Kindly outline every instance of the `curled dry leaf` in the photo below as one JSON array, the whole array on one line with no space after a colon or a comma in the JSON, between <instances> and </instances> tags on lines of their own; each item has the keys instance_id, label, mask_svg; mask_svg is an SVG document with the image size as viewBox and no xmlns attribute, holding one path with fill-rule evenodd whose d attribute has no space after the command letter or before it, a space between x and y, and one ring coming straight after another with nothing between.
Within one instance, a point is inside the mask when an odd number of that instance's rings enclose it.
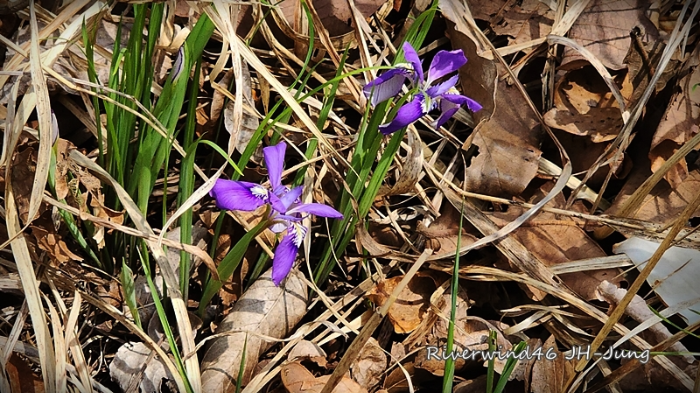
<instances>
[{"instance_id":1,"label":"curled dry leaf","mask_svg":"<svg viewBox=\"0 0 700 393\"><path fill-rule=\"evenodd\" d=\"M403 160L403 167L400 174L396 175L397 181L390 189L386 186L382 186L377 194L377 198L384 196L388 196L401 194L409 192L415 187L423 170L423 147L419 134L414 130L410 128L407 132L407 155Z\"/></svg>"},{"instance_id":2,"label":"curled dry leaf","mask_svg":"<svg viewBox=\"0 0 700 393\"><path fill-rule=\"evenodd\" d=\"M642 38L644 42L652 42L657 40L659 36L656 28L645 14L653 2L650 0L592 0L575 22L569 32L569 37L581 44L587 49L608 68L618 70L625 68L624 60L630 45L630 33L636 26L644 32ZM562 67L573 68L578 68L588 63L576 51L566 48L562 61Z\"/></svg>"},{"instance_id":3,"label":"curled dry leaf","mask_svg":"<svg viewBox=\"0 0 700 393\"><path fill-rule=\"evenodd\" d=\"M259 125L259 120L254 110L255 106L252 96L251 76L246 62L243 62L243 86L241 86L243 98L243 112L239 130L234 128L233 114L234 112L234 103L231 99L226 103L224 111L224 124L226 129L231 135L235 147L240 153L244 152ZM254 157L258 162L262 158L261 153L261 149L259 146Z\"/></svg>"},{"instance_id":4,"label":"curled dry leaf","mask_svg":"<svg viewBox=\"0 0 700 393\"><path fill-rule=\"evenodd\" d=\"M12 185L20 219L25 224L29 221L29 203L32 191L32 187L34 176L36 169L36 153L33 147L23 146L23 148L18 148L19 151L13 159L11 175ZM46 206L42 202L38 215L42 214L46 210Z\"/></svg>"},{"instance_id":5,"label":"curled dry leaf","mask_svg":"<svg viewBox=\"0 0 700 393\"><path fill-rule=\"evenodd\" d=\"M542 349L542 353L546 353L550 347L557 354L556 358L552 360L540 361L535 361L532 371L530 389L531 392L552 393L564 391L567 383L574 374L574 367L577 361L576 359L566 360L566 356L562 352L558 351L555 339L553 335L546 340Z\"/></svg>"},{"instance_id":6,"label":"curled dry leaf","mask_svg":"<svg viewBox=\"0 0 700 393\"><path fill-rule=\"evenodd\" d=\"M440 6L444 17L455 27L448 29L453 46L463 50L468 60L467 64L460 69L460 79L464 92L483 105L483 109L474 114L474 119L478 124L473 131L473 139L468 139L463 148L469 150L476 145L478 152L467 169L467 180L466 184L468 191L496 196L509 197L520 194L537 174L539 158L541 154L539 148L541 136L540 125L536 117L517 88L508 84L507 71L498 61L493 59L490 50L477 38L482 34L474 30L465 21L465 15L470 15L464 3L456 0L440 0Z\"/></svg>"},{"instance_id":7,"label":"curled dry leaf","mask_svg":"<svg viewBox=\"0 0 700 393\"><path fill-rule=\"evenodd\" d=\"M106 219L120 225L123 224L125 212L120 212L109 208L104 205L104 195L100 193L95 194L91 192L90 206L93 208L93 215L97 217ZM99 250L105 245L104 240L105 228L99 225L96 225L96 230L93 238L97 244Z\"/></svg>"},{"instance_id":8,"label":"curled dry leaf","mask_svg":"<svg viewBox=\"0 0 700 393\"><path fill-rule=\"evenodd\" d=\"M700 89L695 87L700 81L700 46L696 46L689 59L681 72L687 74L678 81L679 91L675 94L662 119L653 137L649 157L651 161L651 170L655 172L683 145L695 136L700 130L698 126L700 119ZM677 189L688 175L688 166L685 159L681 159L664 176L673 189Z\"/></svg>"},{"instance_id":9,"label":"curled dry leaf","mask_svg":"<svg viewBox=\"0 0 700 393\"><path fill-rule=\"evenodd\" d=\"M393 326L396 333L403 334L409 333L418 327L428 311L430 304L430 298L432 294L438 287L432 276L427 273L420 272L415 275L404 289L398 294L397 299L390 308L387 315ZM380 283L368 293L368 297L377 307L381 307L388 299L404 276L403 275L388 279Z\"/></svg>"},{"instance_id":10,"label":"curled dry leaf","mask_svg":"<svg viewBox=\"0 0 700 393\"><path fill-rule=\"evenodd\" d=\"M317 344L307 340L301 340L291 349L286 358L290 361L307 359L313 361L321 367L326 367L327 363L325 351L317 345Z\"/></svg>"},{"instance_id":11,"label":"curled dry leaf","mask_svg":"<svg viewBox=\"0 0 700 393\"><path fill-rule=\"evenodd\" d=\"M145 344L138 342L130 342L121 346L117 351L114 358L110 364L109 369L110 375L113 380L118 383L123 391L133 391L129 388L135 384L134 378L138 378L138 385L143 393L160 393L163 380L172 380L172 376L160 360L156 357L151 358L152 351Z\"/></svg>"},{"instance_id":12,"label":"curled dry leaf","mask_svg":"<svg viewBox=\"0 0 700 393\"><path fill-rule=\"evenodd\" d=\"M547 266L552 266L562 263L588 258L603 257L607 255L593 239L569 217L565 217L546 212L542 212L534 219L525 224L513 232L517 239L536 257ZM622 279L620 269L601 269L599 270L562 274L560 277L573 291L586 300L597 300L596 289L601 282L605 280L618 284ZM501 227L505 225L522 214L521 208L512 206L507 212L490 214L491 218ZM564 197L560 194L552 202L554 206L562 208L565 204ZM535 202L545 194L550 186L543 187L539 194L530 202Z\"/></svg>"},{"instance_id":13,"label":"curled dry leaf","mask_svg":"<svg viewBox=\"0 0 700 393\"><path fill-rule=\"evenodd\" d=\"M383 374L386 370L388 358L385 352L379 345L376 339L370 338L359 353L351 366L352 378L362 387L369 389L377 385L380 381Z\"/></svg>"},{"instance_id":14,"label":"curled dry leaf","mask_svg":"<svg viewBox=\"0 0 700 393\"><path fill-rule=\"evenodd\" d=\"M570 71L559 81L555 90L554 99L555 107L544 115L544 120L548 126L566 131L572 134L582 136L589 136L593 142L598 143L614 139L622 128L623 122L618 103L603 80L593 67L585 67L579 70ZM621 92L625 98L630 96L632 88L630 84L625 83Z\"/></svg>"},{"instance_id":15,"label":"curled dry leaf","mask_svg":"<svg viewBox=\"0 0 700 393\"><path fill-rule=\"evenodd\" d=\"M226 333L210 342L202 361L202 390L214 392L234 392L242 359L245 354L245 363L242 379L244 386L250 380L260 355L274 344L259 335L278 339L285 338L306 313L307 287L299 270L293 270L285 281L278 287L271 281L271 268L257 280L252 285L235 304L230 312L218 326L216 334Z\"/></svg>"},{"instance_id":16,"label":"curled dry leaf","mask_svg":"<svg viewBox=\"0 0 700 393\"><path fill-rule=\"evenodd\" d=\"M61 235L55 232L53 225L45 225L37 226L33 225L29 227L32 229L32 234L36 239L37 244L39 248L47 252L50 257L52 266L57 267L72 260L73 261L83 261L83 258L73 253L63 239Z\"/></svg>"},{"instance_id":17,"label":"curled dry leaf","mask_svg":"<svg viewBox=\"0 0 700 393\"><path fill-rule=\"evenodd\" d=\"M297 362L294 362L283 365L280 372L283 385L289 393L320 393L327 381L329 377L328 375L317 378L308 370L304 366ZM332 393L367 393L367 390L363 388L358 384L347 377L343 377L336 387L333 389Z\"/></svg>"}]
</instances>

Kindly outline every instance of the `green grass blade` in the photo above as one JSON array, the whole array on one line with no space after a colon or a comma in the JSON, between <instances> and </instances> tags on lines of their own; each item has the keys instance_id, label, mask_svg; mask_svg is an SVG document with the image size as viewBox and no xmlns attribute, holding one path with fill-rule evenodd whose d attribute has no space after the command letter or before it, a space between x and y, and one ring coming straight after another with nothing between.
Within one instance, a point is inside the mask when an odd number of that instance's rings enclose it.
<instances>
[{"instance_id":1,"label":"green grass blade","mask_svg":"<svg viewBox=\"0 0 700 393\"><path fill-rule=\"evenodd\" d=\"M458 252L455 257L455 262L453 270L451 286L451 310L446 347L445 352L451 354L454 347L454 333L457 308L457 300L459 289L459 275L460 255ZM455 368L455 360L453 357L449 357L445 363L445 371L443 379L443 393L451 393L452 391ZM457 250L461 249L461 238L463 223L464 201L462 201L461 213L460 216L458 234L456 246Z\"/></svg>"},{"instance_id":2,"label":"green grass blade","mask_svg":"<svg viewBox=\"0 0 700 393\"><path fill-rule=\"evenodd\" d=\"M506 363L496 386L493 393L502 393L513 371L519 360L517 356L526 348L527 344L525 341L520 341L512 351L515 356L509 356L506 361Z\"/></svg>"},{"instance_id":3,"label":"green grass blade","mask_svg":"<svg viewBox=\"0 0 700 393\"><path fill-rule=\"evenodd\" d=\"M122 260L122 269L120 275L125 301L131 313L135 323L142 331L143 329L141 322L136 299L134 279L133 278L133 273L126 263L125 259Z\"/></svg>"},{"instance_id":4,"label":"green grass blade","mask_svg":"<svg viewBox=\"0 0 700 393\"><path fill-rule=\"evenodd\" d=\"M162 325L164 334L168 341L171 352L175 360L175 364L185 384L188 393L192 393L193 391L185 370L180 352L177 346L176 340L167 317L167 314L158 294L158 290L153 281L148 261L144 261L143 254L139 251L141 263L156 308L156 312ZM165 283L163 283L164 287L164 293L165 291ZM146 249L145 244L142 248Z\"/></svg>"},{"instance_id":5,"label":"green grass blade","mask_svg":"<svg viewBox=\"0 0 700 393\"><path fill-rule=\"evenodd\" d=\"M229 252L226 256L220 263L217 269L220 279L225 281L228 280L239 265L250 244L255 238L259 234L270 224L265 218L259 224L244 235ZM200 300L199 311L200 315L204 315L206 307L213 297L224 284L220 281L210 278L205 285L204 291Z\"/></svg>"}]
</instances>

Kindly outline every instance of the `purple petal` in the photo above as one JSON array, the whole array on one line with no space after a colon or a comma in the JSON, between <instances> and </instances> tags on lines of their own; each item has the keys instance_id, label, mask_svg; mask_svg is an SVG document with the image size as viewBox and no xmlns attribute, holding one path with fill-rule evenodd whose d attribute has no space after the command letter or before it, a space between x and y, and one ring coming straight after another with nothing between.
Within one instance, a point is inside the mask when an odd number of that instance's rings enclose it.
<instances>
[{"instance_id":1,"label":"purple petal","mask_svg":"<svg viewBox=\"0 0 700 393\"><path fill-rule=\"evenodd\" d=\"M273 208L280 213L284 214L288 211L290 207L301 195L303 191L303 186L299 186L287 192L280 197L274 194L270 194L270 201Z\"/></svg>"},{"instance_id":2,"label":"purple petal","mask_svg":"<svg viewBox=\"0 0 700 393\"><path fill-rule=\"evenodd\" d=\"M387 135L397 131L400 129L405 127L421 118L425 114L423 106L424 100L423 94L418 93L412 101L402 106L397 112L396 116L390 123L379 126L379 130L385 135Z\"/></svg>"},{"instance_id":3,"label":"purple petal","mask_svg":"<svg viewBox=\"0 0 700 393\"><path fill-rule=\"evenodd\" d=\"M286 147L286 143L281 142L276 145L267 147L263 149L263 153L272 190L276 193L278 192L281 185L281 177L284 165L284 160Z\"/></svg>"},{"instance_id":4,"label":"purple petal","mask_svg":"<svg viewBox=\"0 0 700 393\"><path fill-rule=\"evenodd\" d=\"M479 110L483 107L474 100L459 94L445 94L441 96L440 103L440 109L442 113L438 119L434 121L432 125L436 129L440 127L452 117L462 105L467 104L467 107L474 112Z\"/></svg>"},{"instance_id":5,"label":"purple petal","mask_svg":"<svg viewBox=\"0 0 700 393\"><path fill-rule=\"evenodd\" d=\"M294 225L289 227L288 233L281 241L276 248L272 268L272 280L278 287L281 282L290 272L296 258L297 253L306 234L306 229L301 226Z\"/></svg>"},{"instance_id":6,"label":"purple petal","mask_svg":"<svg viewBox=\"0 0 700 393\"><path fill-rule=\"evenodd\" d=\"M456 74L444 82L438 84L427 89L426 93L432 98L436 97L441 96L447 92L456 85L456 84L460 76Z\"/></svg>"},{"instance_id":7,"label":"purple petal","mask_svg":"<svg viewBox=\"0 0 700 393\"><path fill-rule=\"evenodd\" d=\"M51 123L52 127L51 131L52 139L52 147L56 142L59 136L59 128L58 124L57 119L53 110L52 108L51 111Z\"/></svg>"},{"instance_id":8,"label":"purple petal","mask_svg":"<svg viewBox=\"0 0 700 393\"><path fill-rule=\"evenodd\" d=\"M286 230L287 230L288 226L288 222L284 221L280 221L273 223L269 228L272 232L277 233L281 233Z\"/></svg>"},{"instance_id":9,"label":"purple petal","mask_svg":"<svg viewBox=\"0 0 700 393\"><path fill-rule=\"evenodd\" d=\"M266 203L268 191L265 188L258 184L247 182L218 179L210 192L210 196L215 198L217 205L220 209L246 211L253 211Z\"/></svg>"},{"instance_id":10,"label":"purple petal","mask_svg":"<svg viewBox=\"0 0 700 393\"><path fill-rule=\"evenodd\" d=\"M417 53L410 43L407 41L403 43L404 58L411 63L415 72L417 76L416 81L424 81L424 75L422 67L422 63Z\"/></svg>"},{"instance_id":11,"label":"purple petal","mask_svg":"<svg viewBox=\"0 0 700 393\"><path fill-rule=\"evenodd\" d=\"M402 68L395 68L387 71L376 78L363 87L363 91L366 97L371 99L371 105L375 106L380 103L398 95L405 81L411 75L408 71Z\"/></svg>"},{"instance_id":12,"label":"purple petal","mask_svg":"<svg viewBox=\"0 0 700 393\"><path fill-rule=\"evenodd\" d=\"M306 213L311 214L316 216L340 219L344 218L342 214L331 207L323 204L315 203L310 203L308 204L301 204L294 206L290 211L289 209L288 214L301 213Z\"/></svg>"},{"instance_id":13,"label":"purple petal","mask_svg":"<svg viewBox=\"0 0 700 393\"><path fill-rule=\"evenodd\" d=\"M275 217L275 221L282 221L286 222L287 225L294 222L299 222L303 220L303 218L298 215L292 215L280 214L276 216Z\"/></svg>"},{"instance_id":14,"label":"purple petal","mask_svg":"<svg viewBox=\"0 0 700 393\"><path fill-rule=\"evenodd\" d=\"M468 61L464 55L462 50L448 51L443 50L437 53L433 59L430 66L426 83L429 87L432 83L432 82L440 78L456 71L464 65Z\"/></svg>"}]
</instances>

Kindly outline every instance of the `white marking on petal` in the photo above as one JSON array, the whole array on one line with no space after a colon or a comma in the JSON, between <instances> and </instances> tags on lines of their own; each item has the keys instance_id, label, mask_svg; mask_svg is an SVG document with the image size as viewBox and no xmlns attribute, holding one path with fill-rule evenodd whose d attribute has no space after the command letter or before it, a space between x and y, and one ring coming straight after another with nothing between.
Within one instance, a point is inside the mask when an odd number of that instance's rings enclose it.
<instances>
[{"instance_id":1,"label":"white marking on petal","mask_svg":"<svg viewBox=\"0 0 700 393\"><path fill-rule=\"evenodd\" d=\"M293 223L289 228L290 233L293 237L293 242L297 248L300 248L303 241L305 237L307 232L307 228L302 225L298 223Z\"/></svg>"},{"instance_id":2,"label":"white marking on petal","mask_svg":"<svg viewBox=\"0 0 700 393\"><path fill-rule=\"evenodd\" d=\"M251 193L256 197L265 201L269 198L269 191L261 185L257 185L251 188Z\"/></svg>"},{"instance_id":3,"label":"white marking on petal","mask_svg":"<svg viewBox=\"0 0 700 393\"><path fill-rule=\"evenodd\" d=\"M421 109L424 114L425 114L429 113L433 108L434 110L435 104L436 104L434 100L432 100L428 94L424 94L424 100L421 104Z\"/></svg>"}]
</instances>

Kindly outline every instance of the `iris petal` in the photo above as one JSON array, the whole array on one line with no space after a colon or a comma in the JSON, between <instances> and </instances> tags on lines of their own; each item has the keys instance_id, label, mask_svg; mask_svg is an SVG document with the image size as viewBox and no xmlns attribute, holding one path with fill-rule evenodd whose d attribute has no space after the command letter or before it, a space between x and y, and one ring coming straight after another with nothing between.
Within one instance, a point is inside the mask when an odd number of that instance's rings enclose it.
<instances>
[{"instance_id":1,"label":"iris petal","mask_svg":"<svg viewBox=\"0 0 700 393\"><path fill-rule=\"evenodd\" d=\"M371 105L375 106L380 103L398 95L405 81L410 75L408 71L402 68L394 68L396 69L391 69L382 74L364 86L363 91L366 97L371 99Z\"/></svg>"},{"instance_id":2,"label":"iris petal","mask_svg":"<svg viewBox=\"0 0 700 393\"><path fill-rule=\"evenodd\" d=\"M221 209L230 210L253 211L263 205L267 202L267 189L258 184L247 182L218 179L210 192L210 196L216 199L217 206Z\"/></svg>"},{"instance_id":3,"label":"iris petal","mask_svg":"<svg viewBox=\"0 0 700 393\"><path fill-rule=\"evenodd\" d=\"M396 116L390 123L379 126L379 130L385 135L387 135L397 131L402 128L405 127L421 118L425 114L423 106L424 100L423 95L419 93L414 97L412 101L403 105L397 112Z\"/></svg>"},{"instance_id":4,"label":"iris petal","mask_svg":"<svg viewBox=\"0 0 700 393\"><path fill-rule=\"evenodd\" d=\"M281 282L290 272L298 252L298 247L295 245L293 240L294 236L289 234L285 236L276 248L272 268L272 278L275 285L278 286Z\"/></svg>"},{"instance_id":5,"label":"iris petal","mask_svg":"<svg viewBox=\"0 0 700 393\"><path fill-rule=\"evenodd\" d=\"M417 53L410 43L407 41L403 43L404 58L412 64L413 68L416 73L416 81L424 81L424 75L422 67L422 63Z\"/></svg>"},{"instance_id":6,"label":"iris petal","mask_svg":"<svg viewBox=\"0 0 700 393\"><path fill-rule=\"evenodd\" d=\"M438 84L427 89L426 93L431 97L434 98L441 96L447 92L456 85L459 78L459 74L456 74L444 82Z\"/></svg>"},{"instance_id":7,"label":"iris petal","mask_svg":"<svg viewBox=\"0 0 700 393\"><path fill-rule=\"evenodd\" d=\"M344 218L342 214L331 207L323 204L315 203L311 203L307 204L300 204L295 206L287 212L288 214L301 213L306 213L311 214L316 216L332 218L340 219Z\"/></svg>"},{"instance_id":8,"label":"iris petal","mask_svg":"<svg viewBox=\"0 0 700 393\"><path fill-rule=\"evenodd\" d=\"M443 50L437 53L433 59L430 66L426 83L428 87L436 80L440 78L456 71L464 65L468 61L464 55L462 50L448 51Z\"/></svg>"},{"instance_id":9,"label":"iris petal","mask_svg":"<svg viewBox=\"0 0 700 393\"><path fill-rule=\"evenodd\" d=\"M286 213L295 201L297 201L301 195L303 191L303 186L298 186L284 194L280 199L283 204L284 204L285 210L279 212Z\"/></svg>"},{"instance_id":10,"label":"iris petal","mask_svg":"<svg viewBox=\"0 0 700 393\"><path fill-rule=\"evenodd\" d=\"M281 142L276 145L267 147L263 149L263 153L267 169L272 190L276 193L278 192L281 185L281 177L284 165L284 160L286 148L286 143Z\"/></svg>"},{"instance_id":11,"label":"iris petal","mask_svg":"<svg viewBox=\"0 0 700 393\"><path fill-rule=\"evenodd\" d=\"M433 122L432 126L436 129L440 127L452 117L462 105L466 104L469 109L475 112L483 108L475 100L459 94L445 94L441 96L440 103L440 111L442 112L438 119Z\"/></svg>"},{"instance_id":12,"label":"iris petal","mask_svg":"<svg viewBox=\"0 0 700 393\"><path fill-rule=\"evenodd\" d=\"M297 225L293 225L289 227L287 235L283 237L283 238L276 248L272 266L272 278L275 285L279 285L284 278L289 274L296 258L297 253L306 234L306 228Z\"/></svg>"}]
</instances>

